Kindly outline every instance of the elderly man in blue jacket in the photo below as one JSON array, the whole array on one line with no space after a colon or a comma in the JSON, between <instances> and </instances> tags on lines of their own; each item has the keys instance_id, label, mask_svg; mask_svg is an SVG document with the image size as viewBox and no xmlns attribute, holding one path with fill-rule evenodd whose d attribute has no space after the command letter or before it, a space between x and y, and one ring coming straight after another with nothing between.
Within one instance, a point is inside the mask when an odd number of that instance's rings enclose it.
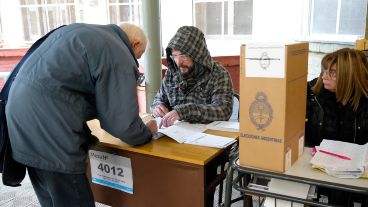
<instances>
[{"instance_id":1,"label":"elderly man in blue jacket","mask_svg":"<svg viewBox=\"0 0 368 207\"><path fill-rule=\"evenodd\" d=\"M150 141L152 134L156 132L156 124L151 122L145 125L139 116L136 89L136 85L139 74L137 59L144 53L147 43L147 39L142 29L131 24L113 25L94 25L77 23L65 26L53 32L25 62L12 85L9 96L6 112L13 159L27 166L28 173L38 198L42 206L94 206L93 195L86 174L88 145L93 138L85 122L97 118L100 122L101 127L114 136L131 145L141 145Z\"/></svg>"}]
</instances>

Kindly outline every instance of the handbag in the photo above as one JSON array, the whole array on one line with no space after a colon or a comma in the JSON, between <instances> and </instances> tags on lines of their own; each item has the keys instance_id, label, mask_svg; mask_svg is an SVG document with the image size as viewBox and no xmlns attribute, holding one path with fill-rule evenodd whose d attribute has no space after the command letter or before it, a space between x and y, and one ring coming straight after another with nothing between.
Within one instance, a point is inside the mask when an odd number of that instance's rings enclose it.
<instances>
[{"instance_id":1,"label":"handbag","mask_svg":"<svg viewBox=\"0 0 368 207\"><path fill-rule=\"evenodd\" d=\"M26 60L42 43L51 33L66 25L63 25L51 31L44 36L39 39L33 44L20 61L15 67L12 71L10 75L0 93L0 173L2 173L2 181L4 185L9 186L16 187L20 185L24 178L26 173L26 166L16 161L12 157L12 150L8 132L5 109L8 98L9 91L12 84L18 72L23 64Z\"/></svg>"}]
</instances>

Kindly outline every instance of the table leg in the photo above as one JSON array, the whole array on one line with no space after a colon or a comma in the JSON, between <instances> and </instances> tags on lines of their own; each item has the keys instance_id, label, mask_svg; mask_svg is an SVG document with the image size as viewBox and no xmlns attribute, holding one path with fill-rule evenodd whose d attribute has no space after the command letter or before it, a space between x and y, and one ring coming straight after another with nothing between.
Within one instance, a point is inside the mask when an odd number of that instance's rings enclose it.
<instances>
[{"instance_id":1,"label":"table leg","mask_svg":"<svg viewBox=\"0 0 368 207\"><path fill-rule=\"evenodd\" d=\"M232 164L230 161L229 166L227 173L226 179L225 194L225 198L224 203L225 201L224 207L230 207L231 203L232 190L233 174L234 170L232 166Z\"/></svg>"}]
</instances>

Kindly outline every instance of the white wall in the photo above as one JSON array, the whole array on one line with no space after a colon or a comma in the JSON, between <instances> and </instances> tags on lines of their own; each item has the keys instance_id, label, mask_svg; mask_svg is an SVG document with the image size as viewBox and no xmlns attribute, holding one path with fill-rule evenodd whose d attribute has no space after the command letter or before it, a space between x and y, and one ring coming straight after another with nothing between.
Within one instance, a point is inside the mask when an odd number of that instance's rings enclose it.
<instances>
[{"instance_id":1,"label":"white wall","mask_svg":"<svg viewBox=\"0 0 368 207\"><path fill-rule=\"evenodd\" d=\"M253 0L254 7L253 14L253 40L258 41L287 41L294 40L298 38L302 35L302 27L303 17L302 0L280 0L276 1L272 0Z\"/></svg>"},{"instance_id":2,"label":"white wall","mask_svg":"<svg viewBox=\"0 0 368 207\"><path fill-rule=\"evenodd\" d=\"M0 0L1 2L0 13L2 22L2 26L3 38L5 45L4 46L12 48L14 47L18 47L23 44L23 26L21 20L21 16L19 8L19 1L11 0L13 1L7 0Z\"/></svg>"},{"instance_id":3,"label":"white wall","mask_svg":"<svg viewBox=\"0 0 368 207\"><path fill-rule=\"evenodd\" d=\"M165 50L170 40L181 26L188 25L190 26L193 25L192 2L192 0L161 0L161 14L162 42L162 46L164 50Z\"/></svg>"}]
</instances>

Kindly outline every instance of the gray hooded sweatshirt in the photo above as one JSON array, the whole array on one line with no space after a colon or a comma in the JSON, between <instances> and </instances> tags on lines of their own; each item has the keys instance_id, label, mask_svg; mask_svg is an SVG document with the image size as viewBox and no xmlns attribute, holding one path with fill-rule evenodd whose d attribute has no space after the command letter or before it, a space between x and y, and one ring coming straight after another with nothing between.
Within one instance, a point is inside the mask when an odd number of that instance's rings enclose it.
<instances>
[{"instance_id":1,"label":"gray hooded sweatshirt","mask_svg":"<svg viewBox=\"0 0 368 207\"><path fill-rule=\"evenodd\" d=\"M183 120L195 123L207 123L219 120L228 120L232 114L233 94L233 89L231 77L226 69L219 63L213 60L207 48L206 42L202 31L195 27L191 26L182 26L170 41L166 49L168 64L168 69L163 80L159 91L155 97L151 109L152 110L157 106L161 104L165 105L170 110L175 109L179 115ZM194 65L194 69L188 77L183 77L180 72L174 61L170 58L172 49L178 50L183 54L192 58Z\"/></svg>"}]
</instances>

